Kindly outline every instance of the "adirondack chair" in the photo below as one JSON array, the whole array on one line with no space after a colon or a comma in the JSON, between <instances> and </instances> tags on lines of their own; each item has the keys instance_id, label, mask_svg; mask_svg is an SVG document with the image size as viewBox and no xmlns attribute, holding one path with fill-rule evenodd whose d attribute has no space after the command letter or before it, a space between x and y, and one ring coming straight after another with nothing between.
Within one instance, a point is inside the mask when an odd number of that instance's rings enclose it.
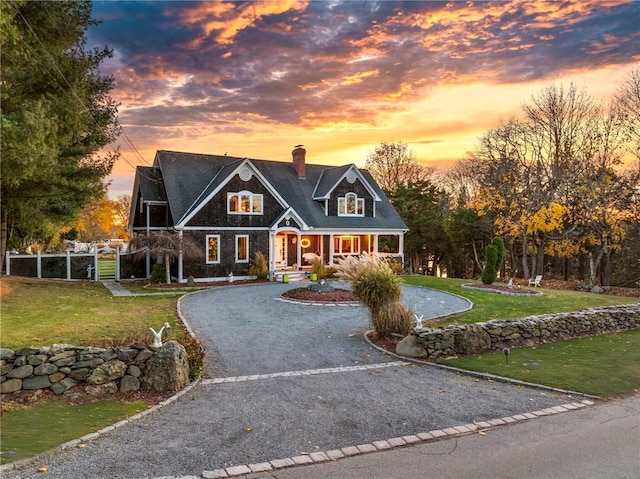
<instances>
[{"instance_id":1,"label":"adirondack chair","mask_svg":"<svg viewBox=\"0 0 640 479\"><path fill-rule=\"evenodd\" d=\"M541 286L541 281L543 277L542 275L538 275L534 278L536 279L529 279L528 282L529 286L537 287Z\"/></svg>"}]
</instances>

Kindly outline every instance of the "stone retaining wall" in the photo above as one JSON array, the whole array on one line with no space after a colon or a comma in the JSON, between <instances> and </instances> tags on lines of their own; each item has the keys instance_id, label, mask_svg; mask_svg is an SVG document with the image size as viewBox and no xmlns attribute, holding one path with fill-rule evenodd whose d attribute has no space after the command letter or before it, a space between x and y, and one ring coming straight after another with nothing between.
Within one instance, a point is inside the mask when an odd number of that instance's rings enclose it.
<instances>
[{"instance_id":1,"label":"stone retaining wall","mask_svg":"<svg viewBox=\"0 0 640 479\"><path fill-rule=\"evenodd\" d=\"M453 325L442 328L424 328L416 330L402 340L396 347L396 352L402 356L436 359L453 356L484 353L491 350L516 347L528 347L538 344L572 338L624 331L640 327L640 304L632 304L612 307L594 308L576 312L540 315L511 321L497 320L467 325Z\"/></svg>"},{"instance_id":2,"label":"stone retaining wall","mask_svg":"<svg viewBox=\"0 0 640 479\"><path fill-rule=\"evenodd\" d=\"M154 391L178 391L188 384L189 365L185 348L175 341L169 341L159 348L139 346L121 347L106 349L61 344L37 348L25 348L18 350L0 348L0 393L4 394L24 390L49 389L59 395L68 391L84 387L85 392L96 395L112 393L137 391L142 388Z\"/></svg>"}]
</instances>

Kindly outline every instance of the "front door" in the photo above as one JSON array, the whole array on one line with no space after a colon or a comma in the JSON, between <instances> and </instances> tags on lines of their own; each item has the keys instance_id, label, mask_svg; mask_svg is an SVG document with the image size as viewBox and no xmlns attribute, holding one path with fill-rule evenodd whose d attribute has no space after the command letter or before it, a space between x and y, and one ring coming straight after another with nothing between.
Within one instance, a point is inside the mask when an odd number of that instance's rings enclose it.
<instances>
[{"instance_id":1,"label":"front door","mask_svg":"<svg viewBox=\"0 0 640 479\"><path fill-rule=\"evenodd\" d=\"M287 244L286 240L287 238L285 234L280 234L276 236L276 268L285 268L287 265Z\"/></svg>"}]
</instances>

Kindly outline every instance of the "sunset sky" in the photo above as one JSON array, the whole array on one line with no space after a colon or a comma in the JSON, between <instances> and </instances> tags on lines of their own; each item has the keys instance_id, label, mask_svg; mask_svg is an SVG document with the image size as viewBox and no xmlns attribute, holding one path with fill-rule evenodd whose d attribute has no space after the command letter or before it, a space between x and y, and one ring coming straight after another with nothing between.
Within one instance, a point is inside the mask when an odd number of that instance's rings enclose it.
<instances>
[{"instance_id":1,"label":"sunset sky","mask_svg":"<svg viewBox=\"0 0 640 479\"><path fill-rule=\"evenodd\" d=\"M154 1L148 2L94 1L93 17L102 23L88 31L88 47L107 45L114 50L114 58L104 64L101 73L115 76L114 100L119 103L120 120L126 134L118 143L123 153L110 178L110 195L131 194L135 164L150 165L159 149L289 161L294 145L305 144L308 163L363 165L368 156L380 142L406 142L420 162L445 169L473 149L480 135L520 112L521 105L547 85L577 85L599 100L608 101L632 68L640 65L640 1L610 0L466 2L418 1L277 1L270 2Z\"/></svg>"}]
</instances>

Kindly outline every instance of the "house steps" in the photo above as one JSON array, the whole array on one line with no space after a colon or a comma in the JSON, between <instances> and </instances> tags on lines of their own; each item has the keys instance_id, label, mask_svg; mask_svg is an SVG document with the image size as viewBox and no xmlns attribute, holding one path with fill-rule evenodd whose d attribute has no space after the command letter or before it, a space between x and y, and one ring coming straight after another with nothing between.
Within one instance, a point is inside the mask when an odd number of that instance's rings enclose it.
<instances>
[{"instance_id":1,"label":"house steps","mask_svg":"<svg viewBox=\"0 0 640 479\"><path fill-rule=\"evenodd\" d=\"M309 273L306 271L300 271L297 270L293 271L278 271L275 273L274 280L277 282L285 282L292 283L302 281L309 278ZM284 276L287 275L287 281L284 281Z\"/></svg>"}]
</instances>

